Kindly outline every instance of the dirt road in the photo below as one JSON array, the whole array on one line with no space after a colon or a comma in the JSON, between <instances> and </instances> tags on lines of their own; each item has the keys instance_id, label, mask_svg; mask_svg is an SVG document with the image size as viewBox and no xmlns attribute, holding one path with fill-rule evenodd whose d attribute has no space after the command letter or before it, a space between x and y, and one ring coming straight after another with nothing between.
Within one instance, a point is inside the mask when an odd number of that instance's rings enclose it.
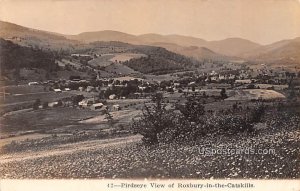
<instances>
[{"instance_id":1,"label":"dirt road","mask_svg":"<svg viewBox=\"0 0 300 191\"><path fill-rule=\"evenodd\" d=\"M142 136L138 135L133 135L135 136L132 136L117 138L98 140L87 141L69 144L60 145L52 148L49 150L38 151L32 152L23 152L11 154L0 155L0 164L4 164L4 163L28 160L46 157L51 156L60 155L65 155L81 151L89 150L89 151L101 148L119 146L125 146L129 143L138 142L140 141Z\"/></svg>"}]
</instances>

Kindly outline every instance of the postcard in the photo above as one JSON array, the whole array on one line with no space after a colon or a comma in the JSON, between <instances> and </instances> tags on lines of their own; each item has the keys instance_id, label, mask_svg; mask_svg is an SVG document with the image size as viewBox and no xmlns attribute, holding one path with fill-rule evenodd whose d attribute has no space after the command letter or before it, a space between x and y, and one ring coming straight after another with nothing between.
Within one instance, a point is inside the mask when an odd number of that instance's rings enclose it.
<instances>
[{"instance_id":1,"label":"postcard","mask_svg":"<svg viewBox=\"0 0 300 191\"><path fill-rule=\"evenodd\" d=\"M172 190L177 191L218 190L300 190L299 152L300 134L300 0L88 0L0 0L0 191L25 190L124 190Z\"/></svg>"}]
</instances>

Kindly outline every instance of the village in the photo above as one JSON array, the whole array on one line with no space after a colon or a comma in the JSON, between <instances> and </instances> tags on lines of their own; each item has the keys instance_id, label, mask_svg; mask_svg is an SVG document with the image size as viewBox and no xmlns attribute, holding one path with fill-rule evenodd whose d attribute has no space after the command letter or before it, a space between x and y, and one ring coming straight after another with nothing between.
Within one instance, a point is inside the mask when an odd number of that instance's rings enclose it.
<instances>
[{"instance_id":1,"label":"village","mask_svg":"<svg viewBox=\"0 0 300 191\"><path fill-rule=\"evenodd\" d=\"M117 78L109 78L111 79L97 77L96 79L92 80L81 79L81 76L70 76L69 80L64 80L41 82L29 82L27 86L40 85L47 89L56 93L69 92L74 92L77 96L76 104L70 96L47 104L48 106L44 104L39 105L39 108L47 107L66 106L78 106L84 108L89 108L93 110L105 110L109 108L104 104L107 100L117 100L136 99L149 99L154 92L161 92L167 94L199 94L209 96L220 96L221 89L224 89L230 94L225 97L229 99L239 91L246 92L245 96L236 100L274 100L282 100L286 99L286 91L292 87L292 91L298 95L300 88L300 82L299 84L300 73L295 73L284 71L279 71L269 70L265 67L262 69L257 69L254 73L254 69L231 70L216 72L214 70L209 73L196 74L195 72L188 72L177 74L172 74L179 79L171 80L156 81L126 76ZM114 104L109 110L122 110L120 104ZM247 92L251 90L260 90L252 94Z\"/></svg>"}]
</instances>

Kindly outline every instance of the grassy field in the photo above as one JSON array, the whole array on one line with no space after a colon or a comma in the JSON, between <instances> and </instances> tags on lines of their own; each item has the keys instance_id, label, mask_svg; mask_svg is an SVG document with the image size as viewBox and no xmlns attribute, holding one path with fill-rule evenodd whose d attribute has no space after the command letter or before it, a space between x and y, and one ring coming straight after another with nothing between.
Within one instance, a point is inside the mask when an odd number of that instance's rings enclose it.
<instances>
[{"instance_id":1,"label":"grassy field","mask_svg":"<svg viewBox=\"0 0 300 191\"><path fill-rule=\"evenodd\" d=\"M138 54L128 53L124 53L122 54L116 54L112 59L111 57L110 61L115 62L115 61L119 62L120 61L122 62L127 61L131 59L145 57L147 56L144 54Z\"/></svg>"},{"instance_id":2,"label":"grassy field","mask_svg":"<svg viewBox=\"0 0 300 191\"><path fill-rule=\"evenodd\" d=\"M9 94L24 94L33 93L44 92L45 90L44 91L44 86L40 85L31 85L33 86L25 85L20 85L16 86L8 86L3 88L5 88L5 92Z\"/></svg>"},{"instance_id":3,"label":"grassy field","mask_svg":"<svg viewBox=\"0 0 300 191\"><path fill-rule=\"evenodd\" d=\"M101 66L105 67L111 64L113 62L109 59L111 59L116 56L113 54L106 54L108 55L103 55L99 57L88 62L90 65L95 66Z\"/></svg>"},{"instance_id":4,"label":"grassy field","mask_svg":"<svg viewBox=\"0 0 300 191\"><path fill-rule=\"evenodd\" d=\"M13 133L31 131L50 131L57 128L62 128L66 127L70 125L74 125L74 126L78 125L78 121L98 115L99 113L96 111L87 110L71 108L50 108L48 109L36 110L24 112L12 115L1 117L1 134Z\"/></svg>"},{"instance_id":5,"label":"grassy field","mask_svg":"<svg viewBox=\"0 0 300 191\"><path fill-rule=\"evenodd\" d=\"M7 104L16 104L20 102L36 101L34 100L39 99L43 102L44 101L50 102L55 101L65 97L70 97L72 94L69 92L56 93L54 92L40 92L38 93L26 94L22 94L10 96L7 96L5 100L4 105Z\"/></svg>"},{"instance_id":6,"label":"grassy field","mask_svg":"<svg viewBox=\"0 0 300 191\"><path fill-rule=\"evenodd\" d=\"M266 100L281 99L285 99L285 97L284 95L273 90L272 90L255 89L251 90L236 90L234 96L227 98L227 100L257 100L261 99Z\"/></svg>"},{"instance_id":7,"label":"grassy field","mask_svg":"<svg viewBox=\"0 0 300 191\"><path fill-rule=\"evenodd\" d=\"M105 67L105 71L109 73L111 73L119 75L123 75L136 74L140 74L140 73L130 68L129 67L119 63L113 63Z\"/></svg>"},{"instance_id":8,"label":"grassy field","mask_svg":"<svg viewBox=\"0 0 300 191\"><path fill-rule=\"evenodd\" d=\"M26 159L19 159L14 161L6 160L0 163L1 170L0 175L1 178L187 178L214 179L223 178L238 179L242 178L269 179L286 178L295 179L300 177L298 168L299 164L298 148L300 137L300 133L299 129L290 129L290 125L284 125L279 129L270 126L266 129L261 130L258 134L253 136L241 135L236 139L231 137L226 137L213 138L207 137L195 145L161 145L157 147L146 147L140 144L138 139L126 139L121 142L115 142L115 144L103 144L93 141L81 143L81 149L67 151L63 150L58 151L54 150L51 156L37 153L36 157L29 157ZM207 155L201 154L201 149L206 147L214 149L229 149L250 148L256 151L252 154L243 153L237 154L221 154ZM258 152L267 149L271 149L269 153L259 154ZM269 121L269 125L281 121ZM52 153L50 148L46 153Z\"/></svg>"},{"instance_id":9,"label":"grassy field","mask_svg":"<svg viewBox=\"0 0 300 191\"><path fill-rule=\"evenodd\" d=\"M178 144L172 143L149 147L141 144L141 135L133 136L128 129L133 118L139 116L145 103L149 103L150 99L120 99L118 100L107 100L113 120L112 124L108 123L106 116L97 111L67 107L63 107L33 110L25 110L1 117L0 132L5 138L0 139L0 166L0 178L201 178L205 179L230 178L236 179L245 178L258 178L262 179L279 178L291 178L295 179L300 177L298 170L299 162L298 147L300 139L299 118L291 118L283 113L270 112L266 114L264 120L255 126L256 130L254 134L243 133L230 136L222 135L215 137L208 135L193 144L184 143ZM232 108L234 104L242 108L239 112L243 112L247 106L254 107L255 103L251 101L252 97L258 97L262 96L273 97L280 94L273 90L228 90L227 95L235 97L239 95L238 99L220 100L214 97L202 98L206 101L205 110L215 111ZM41 100L56 100L62 96L82 94L89 97L91 93L75 91L59 94L52 92L40 92L43 87L35 86L28 88L21 86L7 90L16 96L10 96L18 101L31 101L42 95ZM219 149L241 149L250 148L255 150L272 149L272 153L260 154L256 153L222 154L206 155L201 152L202 148ZM169 105L183 99L183 93L166 93L164 96ZM220 90L207 89L199 91L201 95L204 91L210 96L219 96ZM122 109L118 112L111 109L114 104L120 105ZM25 91L27 95L19 95L21 91ZM285 123L286 119L290 123Z\"/></svg>"}]
</instances>

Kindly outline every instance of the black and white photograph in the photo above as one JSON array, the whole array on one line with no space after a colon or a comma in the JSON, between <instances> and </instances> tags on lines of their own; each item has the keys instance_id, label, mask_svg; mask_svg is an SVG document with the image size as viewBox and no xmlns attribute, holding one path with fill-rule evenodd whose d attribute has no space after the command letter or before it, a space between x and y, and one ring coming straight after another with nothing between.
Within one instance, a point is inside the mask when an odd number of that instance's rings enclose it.
<instances>
[{"instance_id":1,"label":"black and white photograph","mask_svg":"<svg viewBox=\"0 0 300 191\"><path fill-rule=\"evenodd\" d=\"M108 180L265 180L300 180L300 169L300 0L294 0L25 0L0 0L0 180L47 180L51 179ZM138 189L137 185L125 182L119 185L107 184L107 190L113 190L114 185L125 190ZM178 183L176 188L184 190L199 190L201 185ZM227 184L227 188L238 188L242 185ZM241 188L251 188L251 184L245 183Z\"/></svg>"}]
</instances>

